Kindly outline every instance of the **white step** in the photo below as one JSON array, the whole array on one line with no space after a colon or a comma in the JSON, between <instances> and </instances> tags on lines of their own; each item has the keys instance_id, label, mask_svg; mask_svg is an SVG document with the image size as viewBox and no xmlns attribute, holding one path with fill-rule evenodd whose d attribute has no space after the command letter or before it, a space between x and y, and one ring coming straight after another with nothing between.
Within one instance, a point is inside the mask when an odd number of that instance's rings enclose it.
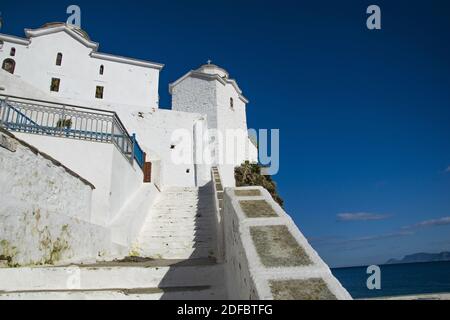
<instances>
[{"instance_id":1,"label":"white step","mask_svg":"<svg viewBox=\"0 0 450 320\"><path fill-rule=\"evenodd\" d=\"M183 243L190 242L210 242L214 240L211 235L205 234L196 234L194 235L190 234L186 234L181 236L179 235L175 236L169 235L160 235L156 236L152 235L148 235L141 238L154 243L157 242L163 242L167 243L168 242L172 243L177 242Z\"/></svg>"},{"instance_id":2,"label":"white step","mask_svg":"<svg viewBox=\"0 0 450 320\"><path fill-rule=\"evenodd\" d=\"M175 221L161 221L155 220L152 227L152 228L148 230L154 230L165 229L170 230L171 228L177 231L183 230L193 230L191 231L204 229L207 230L212 230L215 224L211 221L206 221L202 223L197 223L194 221L177 222Z\"/></svg>"},{"instance_id":3,"label":"white step","mask_svg":"<svg viewBox=\"0 0 450 320\"><path fill-rule=\"evenodd\" d=\"M184 215L189 216L195 216L199 214L207 214L209 211L209 209L197 209L187 210L183 209L177 210L167 210L163 209L153 208L154 212L159 216L168 215L180 216Z\"/></svg>"},{"instance_id":4,"label":"white step","mask_svg":"<svg viewBox=\"0 0 450 320\"><path fill-rule=\"evenodd\" d=\"M99 290L114 289L161 288L222 285L221 280L223 278L223 266L219 264L193 265L184 265L187 261L181 261L172 265L148 267L149 266L132 265L116 266L68 267L17 268L10 268L0 269L0 292L63 290Z\"/></svg>"},{"instance_id":5,"label":"white step","mask_svg":"<svg viewBox=\"0 0 450 320\"><path fill-rule=\"evenodd\" d=\"M150 235L144 238L149 241L159 242L157 241L167 242L171 242L175 241L180 242L186 242L191 241L189 242L201 241L199 242L213 241L213 237L206 235L202 236L202 235L199 236L195 235L187 234L183 236L178 235L175 237L170 236L172 235L164 235L152 236Z\"/></svg>"},{"instance_id":6,"label":"white step","mask_svg":"<svg viewBox=\"0 0 450 320\"><path fill-rule=\"evenodd\" d=\"M125 290L120 290L82 291L72 290L51 292L47 291L39 292L26 292L4 293L0 293L0 300L223 300L227 299L226 290L222 287L189 287L187 288L176 288L176 290L163 290L156 288L149 288Z\"/></svg>"},{"instance_id":7,"label":"white step","mask_svg":"<svg viewBox=\"0 0 450 320\"><path fill-rule=\"evenodd\" d=\"M163 248L159 248L154 250L142 248L143 255L147 257L153 258L176 259L190 259L203 258L208 257L213 255L214 253L213 249L205 248L192 248L176 249L168 248L170 249Z\"/></svg>"},{"instance_id":8,"label":"white step","mask_svg":"<svg viewBox=\"0 0 450 320\"><path fill-rule=\"evenodd\" d=\"M140 235L140 239L147 239L150 237L155 237L162 238L167 237L171 238L191 236L194 237L205 236L211 238L215 237L211 233L211 227L205 228L179 228L175 227L169 228L165 227L161 227L160 229L149 230Z\"/></svg>"},{"instance_id":9,"label":"white step","mask_svg":"<svg viewBox=\"0 0 450 320\"><path fill-rule=\"evenodd\" d=\"M160 244L156 244L148 245L142 248L143 253L144 252L148 252L152 251L157 252L161 252L165 251L169 252L172 250L181 250L202 249L211 249L211 245L207 243L193 243L187 244L189 243L183 244L184 243L168 244L167 243L162 245Z\"/></svg>"},{"instance_id":10,"label":"white step","mask_svg":"<svg viewBox=\"0 0 450 320\"><path fill-rule=\"evenodd\" d=\"M145 257L164 258L175 258L186 259L194 257L201 257L205 258L214 254L215 240L215 208L212 195L211 190L203 188L168 188L162 192L158 202L154 205L151 211L151 216L145 223L142 229L136 245L140 254Z\"/></svg>"},{"instance_id":11,"label":"white step","mask_svg":"<svg viewBox=\"0 0 450 320\"><path fill-rule=\"evenodd\" d=\"M184 213L180 214L162 213L163 214L158 213L158 216L154 216L153 219L155 221L162 220L162 221L166 220L181 221L187 220L186 219L200 222L205 220L209 221L213 221L212 217L209 216L208 213L201 213L195 212L197 213L189 214Z\"/></svg>"}]
</instances>

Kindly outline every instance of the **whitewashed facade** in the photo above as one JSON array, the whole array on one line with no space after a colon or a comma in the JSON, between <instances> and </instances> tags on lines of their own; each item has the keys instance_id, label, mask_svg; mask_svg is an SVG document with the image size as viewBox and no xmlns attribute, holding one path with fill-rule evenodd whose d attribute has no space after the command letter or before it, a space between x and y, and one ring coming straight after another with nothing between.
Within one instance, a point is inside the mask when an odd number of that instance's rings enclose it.
<instances>
[{"instance_id":1,"label":"whitewashed facade","mask_svg":"<svg viewBox=\"0 0 450 320\"><path fill-rule=\"evenodd\" d=\"M74 26L58 23L51 23L37 29L25 29L26 38L0 34L0 95L30 99L49 102L51 106L71 108L71 105L111 111L116 113L130 135L135 133L139 144L152 164L152 188L143 183L143 172L136 163L130 165L117 148L110 144L17 132L16 136L41 150L69 167L93 184L91 211L86 221L112 228L112 237L124 247L131 244L145 218L145 212L157 198L160 191L172 187L196 188L206 185L211 181L211 165L219 168L225 186L234 186L234 166L248 160L257 161L257 150L247 137L246 105L248 101L237 84L223 68L210 64L206 64L175 81L169 88L172 95L172 110L160 109L158 99L159 72L164 68L162 64L106 54L98 52L99 44L91 40L86 32ZM226 153L225 144L221 145L215 133L207 132L213 128L224 134L227 129L240 129L243 133L242 140L251 151L226 164L226 158L220 159L219 155ZM189 141L179 141L179 132L186 134ZM100 97L96 87L103 87ZM178 161L180 153L184 161ZM213 161L205 157L209 153ZM36 120L40 117L35 115L31 117Z\"/></svg>"},{"instance_id":2,"label":"whitewashed facade","mask_svg":"<svg viewBox=\"0 0 450 320\"><path fill-rule=\"evenodd\" d=\"M234 167L241 164L245 161L258 162L257 149L248 137L246 111L248 101L243 94L236 81L230 77L227 71L213 64L206 64L196 70L192 70L169 86L169 90L172 95L172 106L173 110L203 114L207 116L207 126L211 131L210 138L213 144L211 147L213 163L218 166L225 186L234 186ZM235 145L227 146L231 140L235 141ZM235 135L235 139L231 139L231 135Z\"/></svg>"},{"instance_id":3,"label":"whitewashed facade","mask_svg":"<svg viewBox=\"0 0 450 320\"><path fill-rule=\"evenodd\" d=\"M41 29L25 29L26 38L21 38L0 34L0 59L3 69L13 64L9 71L25 82L57 99L62 99L65 103L113 110L115 104L125 105L136 109L149 108L158 108L158 94L159 72L163 68L163 64L132 59L98 52L99 44L91 41L85 32L74 26L58 23L44 25ZM59 88L51 88L53 79L59 79ZM98 92L103 91L102 97Z\"/></svg>"},{"instance_id":4,"label":"whitewashed facade","mask_svg":"<svg viewBox=\"0 0 450 320\"><path fill-rule=\"evenodd\" d=\"M98 52L99 44L91 40L86 32L74 26L58 23L51 23L37 29L25 29L26 38L0 34L0 61L3 70L7 70L13 76L1 75L0 94L8 95L113 111L117 113L130 133L136 133L140 144L150 159L158 163L160 176L161 186L190 186L202 185L207 182L211 164L218 165L224 177L225 186L234 186L234 167L247 160L257 162L257 149L247 138L246 105L248 101L244 96L236 81L230 78L228 72L212 63L191 71L170 85L169 90L172 95L172 111L159 110L159 74L164 64L116 56ZM176 144L173 140L174 132L179 129L190 131L192 164L180 164L173 161ZM245 154L238 154L229 159L224 156L234 153L226 149L225 140L219 145L220 139L206 129L214 129L220 131L224 137L227 129L242 129L242 136L239 143L245 145L246 150ZM193 148L205 147L210 143L212 163L199 155L204 153Z\"/></svg>"}]
</instances>

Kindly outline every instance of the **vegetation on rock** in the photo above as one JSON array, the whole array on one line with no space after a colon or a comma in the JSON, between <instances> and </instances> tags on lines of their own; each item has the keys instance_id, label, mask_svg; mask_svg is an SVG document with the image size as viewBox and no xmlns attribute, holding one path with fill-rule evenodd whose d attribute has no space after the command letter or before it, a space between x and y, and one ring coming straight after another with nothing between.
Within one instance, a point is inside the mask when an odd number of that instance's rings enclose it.
<instances>
[{"instance_id":1,"label":"vegetation on rock","mask_svg":"<svg viewBox=\"0 0 450 320\"><path fill-rule=\"evenodd\" d=\"M240 166L235 168L235 178L237 187L248 186L261 186L267 189L277 203L283 206L284 201L279 195L277 191L277 187L276 182L272 180L271 176L265 176L261 174L261 167L259 164L245 163Z\"/></svg>"},{"instance_id":2,"label":"vegetation on rock","mask_svg":"<svg viewBox=\"0 0 450 320\"><path fill-rule=\"evenodd\" d=\"M59 120L58 120L57 124L57 128L63 128L70 129L72 125L72 120L70 119L61 119Z\"/></svg>"}]
</instances>

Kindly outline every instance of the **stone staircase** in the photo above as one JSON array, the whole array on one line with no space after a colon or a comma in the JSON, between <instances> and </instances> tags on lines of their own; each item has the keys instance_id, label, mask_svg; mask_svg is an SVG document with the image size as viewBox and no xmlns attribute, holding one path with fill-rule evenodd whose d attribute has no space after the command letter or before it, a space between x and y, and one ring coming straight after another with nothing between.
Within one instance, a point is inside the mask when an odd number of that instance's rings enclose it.
<instances>
[{"instance_id":1,"label":"stone staircase","mask_svg":"<svg viewBox=\"0 0 450 320\"><path fill-rule=\"evenodd\" d=\"M132 254L140 257L132 257L119 261L98 263L91 265L56 267L15 268L0 268L0 299L141 299L155 300L160 299L188 299L193 300L226 299L227 295L224 280L224 266L216 262L216 252L215 209L212 188L208 186L201 188L171 188L164 190L145 221Z\"/></svg>"},{"instance_id":2,"label":"stone staircase","mask_svg":"<svg viewBox=\"0 0 450 320\"><path fill-rule=\"evenodd\" d=\"M164 190L159 200L152 209L151 214L145 222L135 247L140 256L158 259L184 259L207 258L215 257L216 253L216 243L215 220L214 221L215 209L212 188L208 186L200 188L169 188Z\"/></svg>"}]
</instances>

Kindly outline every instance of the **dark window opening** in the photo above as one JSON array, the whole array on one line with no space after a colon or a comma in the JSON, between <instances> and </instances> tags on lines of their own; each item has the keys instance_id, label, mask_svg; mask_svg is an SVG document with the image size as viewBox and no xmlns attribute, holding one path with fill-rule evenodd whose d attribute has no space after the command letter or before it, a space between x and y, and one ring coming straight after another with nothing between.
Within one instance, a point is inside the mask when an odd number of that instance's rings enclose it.
<instances>
[{"instance_id":1,"label":"dark window opening","mask_svg":"<svg viewBox=\"0 0 450 320\"><path fill-rule=\"evenodd\" d=\"M190 169L187 169L186 172L188 175L190 173Z\"/></svg>"},{"instance_id":2,"label":"dark window opening","mask_svg":"<svg viewBox=\"0 0 450 320\"><path fill-rule=\"evenodd\" d=\"M103 97L104 87L102 86L97 86L96 89L95 97L98 99L103 99Z\"/></svg>"},{"instance_id":3,"label":"dark window opening","mask_svg":"<svg viewBox=\"0 0 450 320\"><path fill-rule=\"evenodd\" d=\"M10 52L10 56L15 56L16 52L16 49L15 48L11 48Z\"/></svg>"},{"instance_id":4,"label":"dark window opening","mask_svg":"<svg viewBox=\"0 0 450 320\"><path fill-rule=\"evenodd\" d=\"M2 65L2 69L12 74L14 74L15 66L15 61L12 59L8 58L4 60Z\"/></svg>"},{"instance_id":5,"label":"dark window opening","mask_svg":"<svg viewBox=\"0 0 450 320\"><path fill-rule=\"evenodd\" d=\"M52 78L51 83L50 91L55 92L59 92L60 84L60 79L56 78Z\"/></svg>"},{"instance_id":6,"label":"dark window opening","mask_svg":"<svg viewBox=\"0 0 450 320\"><path fill-rule=\"evenodd\" d=\"M0 40L0 49L2 49L4 44L3 40Z\"/></svg>"},{"instance_id":7,"label":"dark window opening","mask_svg":"<svg viewBox=\"0 0 450 320\"><path fill-rule=\"evenodd\" d=\"M99 74L102 75L104 74L104 67L102 64L100 67Z\"/></svg>"},{"instance_id":8,"label":"dark window opening","mask_svg":"<svg viewBox=\"0 0 450 320\"><path fill-rule=\"evenodd\" d=\"M63 56L62 53L58 53L57 56L56 60L56 64L57 66L61 66L62 64L62 60Z\"/></svg>"},{"instance_id":9,"label":"dark window opening","mask_svg":"<svg viewBox=\"0 0 450 320\"><path fill-rule=\"evenodd\" d=\"M175 145L171 145L170 148L171 149L175 149Z\"/></svg>"},{"instance_id":10,"label":"dark window opening","mask_svg":"<svg viewBox=\"0 0 450 320\"><path fill-rule=\"evenodd\" d=\"M234 102L233 98L230 98L230 108L233 109L234 109Z\"/></svg>"}]
</instances>

